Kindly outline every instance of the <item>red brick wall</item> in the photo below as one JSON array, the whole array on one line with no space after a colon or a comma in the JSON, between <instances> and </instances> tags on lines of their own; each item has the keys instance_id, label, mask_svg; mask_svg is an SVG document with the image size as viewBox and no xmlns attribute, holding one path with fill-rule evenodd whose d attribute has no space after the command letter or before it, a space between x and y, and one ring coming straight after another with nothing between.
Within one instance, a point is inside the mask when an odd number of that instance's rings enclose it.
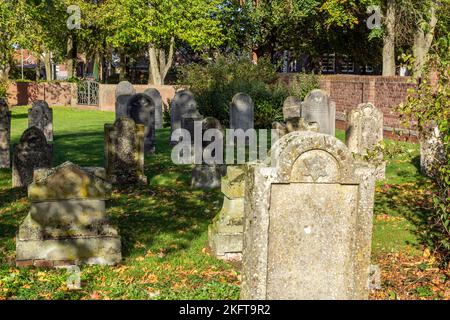
<instances>
[{"instance_id":1,"label":"red brick wall","mask_svg":"<svg viewBox=\"0 0 450 320\"><path fill-rule=\"evenodd\" d=\"M319 78L321 89L327 92L336 103L337 117L337 127L345 128L346 115L360 103L371 102L384 113L384 117L385 133L388 137L390 131L395 128L405 130L401 125L399 119L399 115L395 112L395 107L406 101L408 88L414 88L415 86L411 81L411 77L393 77L371 76L343 75L324 75ZM288 83L290 82L291 75L281 75L282 80ZM414 132L405 131L406 135L414 134Z\"/></svg>"},{"instance_id":2,"label":"red brick wall","mask_svg":"<svg viewBox=\"0 0 450 320\"><path fill-rule=\"evenodd\" d=\"M36 100L45 100L51 105L71 105L71 84L63 82L42 83L30 82L18 82L16 83L11 83L7 93L9 106L29 105Z\"/></svg>"}]
</instances>

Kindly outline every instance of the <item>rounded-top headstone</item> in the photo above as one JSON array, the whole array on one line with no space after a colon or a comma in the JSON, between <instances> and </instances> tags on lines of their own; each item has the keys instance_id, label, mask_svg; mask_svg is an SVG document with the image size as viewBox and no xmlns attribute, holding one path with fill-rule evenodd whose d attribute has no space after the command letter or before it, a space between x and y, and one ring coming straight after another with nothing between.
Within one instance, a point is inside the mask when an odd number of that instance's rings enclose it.
<instances>
[{"instance_id":1,"label":"rounded-top headstone","mask_svg":"<svg viewBox=\"0 0 450 320\"><path fill-rule=\"evenodd\" d=\"M130 118L134 120L136 124L141 124L145 126L144 145L145 153L150 153L154 152L155 146L155 103L151 98L144 94L139 93L134 95L129 99L128 104L128 113Z\"/></svg>"},{"instance_id":2,"label":"rounded-top headstone","mask_svg":"<svg viewBox=\"0 0 450 320\"><path fill-rule=\"evenodd\" d=\"M303 102L301 108L301 117L305 119L306 122L316 122L319 124L320 132L334 136L335 136L336 107L335 102L331 100L331 99L325 91L318 89L316 89L308 93Z\"/></svg>"},{"instance_id":3,"label":"rounded-top headstone","mask_svg":"<svg viewBox=\"0 0 450 320\"><path fill-rule=\"evenodd\" d=\"M160 93L157 89L153 88L149 88L144 91L144 94L152 98L155 104L155 129L159 129L163 128L163 112L162 107L163 103L161 94Z\"/></svg>"},{"instance_id":4,"label":"rounded-top headstone","mask_svg":"<svg viewBox=\"0 0 450 320\"><path fill-rule=\"evenodd\" d=\"M32 103L32 107L28 111L28 126L30 127L34 126L42 130L48 142L49 141L53 141L53 113L47 102L43 100L37 100Z\"/></svg>"},{"instance_id":5,"label":"rounded-top headstone","mask_svg":"<svg viewBox=\"0 0 450 320\"><path fill-rule=\"evenodd\" d=\"M13 161L13 187L28 186L33 180L33 170L40 168L51 168L52 157L51 146L48 144L44 134L39 128L32 126L24 131L19 142L15 147Z\"/></svg>"},{"instance_id":6,"label":"rounded-top headstone","mask_svg":"<svg viewBox=\"0 0 450 320\"><path fill-rule=\"evenodd\" d=\"M177 129L181 128L181 123L183 115L190 112L197 110L197 103L195 99L194 95L191 91L187 90L181 90L176 93L174 98L171 104L171 120L172 132Z\"/></svg>"},{"instance_id":7,"label":"rounded-top headstone","mask_svg":"<svg viewBox=\"0 0 450 320\"><path fill-rule=\"evenodd\" d=\"M132 95L136 93L136 92L133 86L130 82L126 81L122 81L117 85L115 93L116 98L122 95Z\"/></svg>"},{"instance_id":8,"label":"rounded-top headstone","mask_svg":"<svg viewBox=\"0 0 450 320\"><path fill-rule=\"evenodd\" d=\"M233 98L230 107L230 125L231 129L243 129L244 131L254 128L254 104L250 96L244 93L237 93Z\"/></svg>"},{"instance_id":9,"label":"rounded-top headstone","mask_svg":"<svg viewBox=\"0 0 450 320\"><path fill-rule=\"evenodd\" d=\"M127 116L128 114L127 105L129 100L131 96L135 94L136 92L133 86L130 82L126 81L122 81L117 85L115 93L116 102L115 105L116 119L121 117L122 116Z\"/></svg>"}]
</instances>

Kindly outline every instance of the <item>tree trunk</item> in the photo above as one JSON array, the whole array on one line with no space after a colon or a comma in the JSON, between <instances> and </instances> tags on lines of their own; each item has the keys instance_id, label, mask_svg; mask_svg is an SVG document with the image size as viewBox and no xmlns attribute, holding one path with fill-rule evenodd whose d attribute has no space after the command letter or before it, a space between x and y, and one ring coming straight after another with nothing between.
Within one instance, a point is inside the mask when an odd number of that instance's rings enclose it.
<instances>
[{"instance_id":1,"label":"tree trunk","mask_svg":"<svg viewBox=\"0 0 450 320\"><path fill-rule=\"evenodd\" d=\"M430 49L431 45L433 41L435 29L437 23L436 10L434 3L430 9L430 19L427 30L422 29L420 22L418 28L414 36L413 50L414 62L414 66L413 73L414 77L419 78L422 76L422 69L425 63L426 56Z\"/></svg>"},{"instance_id":2,"label":"tree trunk","mask_svg":"<svg viewBox=\"0 0 450 320\"><path fill-rule=\"evenodd\" d=\"M173 61L174 47L175 43L175 39L172 37L167 57L164 49L158 48L149 43L149 50L148 48L149 58L149 73L148 84L159 85L163 84L169 70L172 65Z\"/></svg>"},{"instance_id":3,"label":"tree trunk","mask_svg":"<svg viewBox=\"0 0 450 320\"><path fill-rule=\"evenodd\" d=\"M74 48L72 35L69 35L67 39L67 62L66 60L67 67L67 73L68 79L74 77L74 55L73 57L74 52Z\"/></svg>"},{"instance_id":4,"label":"tree trunk","mask_svg":"<svg viewBox=\"0 0 450 320\"><path fill-rule=\"evenodd\" d=\"M119 81L125 81L126 75L126 57L124 53L120 53L120 58L119 75Z\"/></svg>"},{"instance_id":5,"label":"tree trunk","mask_svg":"<svg viewBox=\"0 0 450 320\"><path fill-rule=\"evenodd\" d=\"M53 80L53 76L51 60L51 54L49 51L45 51L44 54L44 62L46 74L46 80L49 81Z\"/></svg>"},{"instance_id":6,"label":"tree trunk","mask_svg":"<svg viewBox=\"0 0 450 320\"><path fill-rule=\"evenodd\" d=\"M383 76L395 76L396 69L395 60L395 0L387 0L387 8L385 18L385 23L386 33L384 37L383 54Z\"/></svg>"}]
</instances>

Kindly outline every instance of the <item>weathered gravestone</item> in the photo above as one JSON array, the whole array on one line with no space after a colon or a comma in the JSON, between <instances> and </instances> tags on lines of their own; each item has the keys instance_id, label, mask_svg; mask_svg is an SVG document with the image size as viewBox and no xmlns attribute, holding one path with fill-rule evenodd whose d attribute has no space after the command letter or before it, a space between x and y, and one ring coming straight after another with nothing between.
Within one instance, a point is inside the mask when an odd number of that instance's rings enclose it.
<instances>
[{"instance_id":1,"label":"weathered gravestone","mask_svg":"<svg viewBox=\"0 0 450 320\"><path fill-rule=\"evenodd\" d=\"M379 110L371 103L359 104L361 105L351 111L348 117L346 135L346 144L349 149L354 155L357 161L368 161L377 167L377 179L384 179L385 175L385 169L386 165L384 161L382 152L379 148L383 140L383 113Z\"/></svg>"},{"instance_id":2,"label":"weathered gravestone","mask_svg":"<svg viewBox=\"0 0 450 320\"><path fill-rule=\"evenodd\" d=\"M137 126L132 119L127 117L121 117L112 124L105 124L105 144L104 148L106 173L108 180L114 183L121 184L147 183L147 179L144 173L144 140L145 126L138 124Z\"/></svg>"},{"instance_id":3,"label":"weathered gravestone","mask_svg":"<svg viewBox=\"0 0 450 320\"><path fill-rule=\"evenodd\" d=\"M47 141L42 131L36 127L29 127L22 135L19 144L14 146L14 150L12 170L12 183L13 187L24 187L29 185L33 180L33 170L41 168L50 168L52 165L52 147Z\"/></svg>"},{"instance_id":4,"label":"weathered gravestone","mask_svg":"<svg viewBox=\"0 0 450 320\"><path fill-rule=\"evenodd\" d=\"M191 185L194 188L210 189L219 188L221 184L221 179L226 171L226 167L223 163L224 130L220 123L220 121L212 117L207 117L201 121L201 129L200 133L204 139L203 140L201 146L194 145L194 158L196 153L202 155L202 163L194 166L192 174Z\"/></svg>"},{"instance_id":5,"label":"weathered gravestone","mask_svg":"<svg viewBox=\"0 0 450 320\"><path fill-rule=\"evenodd\" d=\"M290 118L286 120L286 123L278 122L274 122L272 125L272 129L274 129L278 136L278 138L280 138L289 133L297 131L310 131L319 132L319 126L317 122L306 123L304 119L302 118L296 117L294 118Z\"/></svg>"},{"instance_id":6,"label":"weathered gravestone","mask_svg":"<svg viewBox=\"0 0 450 320\"><path fill-rule=\"evenodd\" d=\"M244 170L242 166L227 166L227 176L222 178L221 189L224 196L223 206L220 212L216 215L208 229L209 246L213 254L218 258L226 260L233 260L238 261L242 259L242 254L243 232L244 226L243 222L244 214L244 196L245 187Z\"/></svg>"},{"instance_id":7,"label":"weathered gravestone","mask_svg":"<svg viewBox=\"0 0 450 320\"><path fill-rule=\"evenodd\" d=\"M149 88L144 91L144 94L152 98L154 102L155 106L155 129L159 129L163 128L163 104L162 97L160 93L157 89L153 88Z\"/></svg>"},{"instance_id":8,"label":"weathered gravestone","mask_svg":"<svg viewBox=\"0 0 450 320\"><path fill-rule=\"evenodd\" d=\"M11 121L11 113L9 109L8 105L5 99L0 98L0 168L10 168L10 143Z\"/></svg>"},{"instance_id":9,"label":"weathered gravestone","mask_svg":"<svg viewBox=\"0 0 450 320\"><path fill-rule=\"evenodd\" d=\"M40 129L44 134L48 142L53 141L53 110L49 106L47 102L42 100L38 100L33 102L32 107L28 111L28 126L30 127L34 126Z\"/></svg>"},{"instance_id":10,"label":"weathered gravestone","mask_svg":"<svg viewBox=\"0 0 450 320\"><path fill-rule=\"evenodd\" d=\"M305 98L302 104L301 109L301 115L307 123L313 122L317 122L319 124L320 132L334 136L335 136L335 129L336 107L335 102L331 100L327 93L321 90L317 89L310 92Z\"/></svg>"},{"instance_id":11,"label":"weathered gravestone","mask_svg":"<svg viewBox=\"0 0 450 320\"><path fill-rule=\"evenodd\" d=\"M19 228L16 244L16 262L18 266L34 265L51 267L60 265L87 264L102 264L111 265L121 262L121 243L117 230L110 225L105 211L105 201L110 197L111 186L106 180L106 174L104 168L81 168L70 162L66 162L55 168L49 169L40 169L35 171L33 183L28 187L28 196L31 203L31 210Z\"/></svg>"},{"instance_id":12,"label":"weathered gravestone","mask_svg":"<svg viewBox=\"0 0 450 320\"><path fill-rule=\"evenodd\" d=\"M288 97L287 97L283 104L283 117L285 121L292 118L300 118L301 116L301 100L298 98L294 96L290 96Z\"/></svg>"},{"instance_id":13,"label":"weathered gravestone","mask_svg":"<svg viewBox=\"0 0 450 320\"><path fill-rule=\"evenodd\" d=\"M120 118L122 116L126 116L128 115L128 111L127 109L128 105L128 101L132 95L134 95L136 92L133 86L130 82L126 81L122 81L117 85L115 93L116 102L115 103L115 109L116 119Z\"/></svg>"},{"instance_id":14,"label":"weathered gravestone","mask_svg":"<svg viewBox=\"0 0 450 320\"><path fill-rule=\"evenodd\" d=\"M370 166L355 166L352 155L344 143L330 135L306 131L292 132L279 140L271 149L270 163L258 163L248 164L246 168L243 263L241 299L367 299L370 259L375 180L374 175L374 168Z\"/></svg>"},{"instance_id":15,"label":"weathered gravestone","mask_svg":"<svg viewBox=\"0 0 450 320\"><path fill-rule=\"evenodd\" d=\"M195 100L193 93L188 90L183 90L176 92L175 96L171 103L171 133L178 129L182 128L182 123L183 115L189 112L194 113L197 111L197 103ZM171 144L175 144L179 141L173 141L170 139Z\"/></svg>"},{"instance_id":16,"label":"weathered gravestone","mask_svg":"<svg viewBox=\"0 0 450 320\"><path fill-rule=\"evenodd\" d=\"M419 135L420 149L420 166L422 174L432 178L437 178L439 175L439 169L445 161L446 157L444 143L439 128L435 125L430 125Z\"/></svg>"},{"instance_id":17,"label":"weathered gravestone","mask_svg":"<svg viewBox=\"0 0 450 320\"><path fill-rule=\"evenodd\" d=\"M254 128L254 104L250 96L244 93L239 93L234 96L230 105L230 129L241 129L245 131Z\"/></svg>"},{"instance_id":18,"label":"weathered gravestone","mask_svg":"<svg viewBox=\"0 0 450 320\"><path fill-rule=\"evenodd\" d=\"M128 101L128 116L133 119L136 124L140 124L144 125L145 129L144 138L144 150L146 154L155 152L155 105L153 100L146 95L142 94L134 94Z\"/></svg>"}]
</instances>

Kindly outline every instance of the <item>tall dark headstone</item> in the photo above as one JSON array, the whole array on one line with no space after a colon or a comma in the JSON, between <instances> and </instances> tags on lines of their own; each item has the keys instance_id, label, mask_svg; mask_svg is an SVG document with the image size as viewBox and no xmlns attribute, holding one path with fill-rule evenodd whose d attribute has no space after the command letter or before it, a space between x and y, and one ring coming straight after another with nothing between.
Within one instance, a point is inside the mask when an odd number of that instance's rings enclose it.
<instances>
[{"instance_id":1,"label":"tall dark headstone","mask_svg":"<svg viewBox=\"0 0 450 320\"><path fill-rule=\"evenodd\" d=\"M28 111L28 126L30 127L34 126L42 130L48 142L53 141L53 110L49 106L47 102L42 100L38 100L33 102L32 107Z\"/></svg>"},{"instance_id":2,"label":"tall dark headstone","mask_svg":"<svg viewBox=\"0 0 450 320\"><path fill-rule=\"evenodd\" d=\"M144 91L144 95L145 94L152 98L155 104L155 129L159 129L163 128L163 104L162 97L160 93L157 89L153 88L149 88Z\"/></svg>"},{"instance_id":3,"label":"tall dark headstone","mask_svg":"<svg viewBox=\"0 0 450 320\"><path fill-rule=\"evenodd\" d=\"M133 119L126 117L122 117L116 120L114 124L105 124L105 163L106 173L109 181L113 183L122 184L146 183L147 179L144 173L144 138L145 126L140 124L136 125Z\"/></svg>"},{"instance_id":4,"label":"tall dark headstone","mask_svg":"<svg viewBox=\"0 0 450 320\"><path fill-rule=\"evenodd\" d=\"M33 172L35 169L50 168L52 164L52 147L47 141L42 131L36 127L29 127L22 135L19 144L15 145L14 150L12 174L12 181L13 187L27 187L33 180Z\"/></svg>"},{"instance_id":5,"label":"tall dark headstone","mask_svg":"<svg viewBox=\"0 0 450 320\"><path fill-rule=\"evenodd\" d=\"M129 99L128 104L128 116L133 119L136 124L140 124L144 125L145 129L144 140L144 150L146 154L155 152L155 105L153 100L144 94L135 94Z\"/></svg>"},{"instance_id":6,"label":"tall dark headstone","mask_svg":"<svg viewBox=\"0 0 450 320\"><path fill-rule=\"evenodd\" d=\"M135 94L136 92L133 86L130 82L126 81L122 81L117 85L115 93L116 102L115 105L115 109L116 119L121 117L122 116L127 116L128 114L127 108L128 102L131 96Z\"/></svg>"}]
</instances>

